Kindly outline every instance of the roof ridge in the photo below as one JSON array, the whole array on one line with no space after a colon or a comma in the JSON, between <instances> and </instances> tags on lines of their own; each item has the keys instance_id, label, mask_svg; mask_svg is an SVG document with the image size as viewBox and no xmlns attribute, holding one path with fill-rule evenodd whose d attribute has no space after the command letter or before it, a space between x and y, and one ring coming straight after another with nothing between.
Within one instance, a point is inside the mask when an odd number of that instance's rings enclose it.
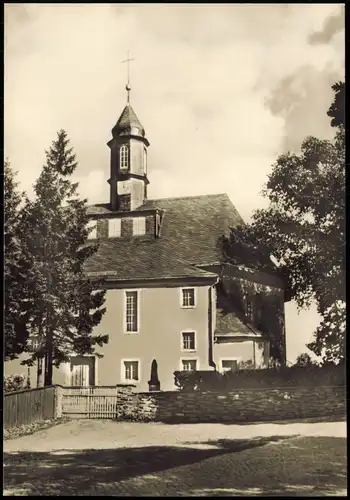
<instances>
[{"instance_id":1,"label":"roof ridge","mask_svg":"<svg viewBox=\"0 0 350 500\"><path fill-rule=\"evenodd\" d=\"M211 194L195 195L183 196L173 197L159 198L149 199L145 200L145 203L149 202L153 202L171 200L191 199L200 198L217 197L222 196L226 196L229 200L229 198L227 194L222 192L220 193Z\"/></svg>"}]
</instances>

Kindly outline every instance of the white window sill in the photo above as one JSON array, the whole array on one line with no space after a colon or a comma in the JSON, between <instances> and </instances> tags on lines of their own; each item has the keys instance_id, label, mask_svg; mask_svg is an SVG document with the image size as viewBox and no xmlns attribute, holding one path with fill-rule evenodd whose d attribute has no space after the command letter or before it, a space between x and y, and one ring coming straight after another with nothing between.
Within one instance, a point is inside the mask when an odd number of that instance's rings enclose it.
<instances>
[{"instance_id":1,"label":"white window sill","mask_svg":"<svg viewBox=\"0 0 350 500\"><path fill-rule=\"evenodd\" d=\"M196 308L195 304L194 306L179 306L183 309L195 309Z\"/></svg>"},{"instance_id":2,"label":"white window sill","mask_svg":"<svg viewBox=\"0 0 350 500\"><path fill-rule=\"evenodd\" d=\"M181 349L181 352L188 353L196 353L197 351L197 349Z\"/></svg>"},{"instance_id":3,"label":"white window sill","mask_svg":"<svg viewBox=\"0 0 350 500\"><path fill-rule=\"evenodd\" d=\"M124 335L136 335L140 333L139 331L132 332L130 331L124 331Z\"/></svg>"}]
</instances>

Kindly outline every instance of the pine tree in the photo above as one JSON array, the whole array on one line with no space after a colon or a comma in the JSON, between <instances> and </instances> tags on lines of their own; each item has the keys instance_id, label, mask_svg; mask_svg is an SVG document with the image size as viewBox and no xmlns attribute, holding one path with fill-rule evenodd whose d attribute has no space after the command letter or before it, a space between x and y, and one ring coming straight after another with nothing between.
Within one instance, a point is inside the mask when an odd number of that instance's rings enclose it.
<instances>
[{"instance_id":1,"label":"pine tree","mask_svg":"<svg viewBox=\"0 0 350 500\"><path fill-rule=\"evenodd\" d=\"M31 321L32 330L36 332L40 346L26 363L33 364L35 360L45 358L45 385L51 385L53 368L68 360L71 353L82 354L93 354L96 344L102 345L108 342L108 335L92 335L93 328L99 324L104 313L105 291L101 290L101 282L90 280L86 271L86 260L98 250L98 244L88 242L87 216L86 199L80 199L77 193L78 184L72 182L71 177L77 166L76 157L69 145L66 132L61 129L46 156L46 162L34 187L36 196L33 202L27 201L25 223L31 229L27 233L26 244L31 256L31 269L29 278L30 294L34 304Z\"/></svg>"},{"instance_id":2,"label":"pine tree","mask_svg":"<svg viewBox=\"0 0 350 500\"><path fill-rule=\"evenodd\" d=\"M4 311L5 312L4 333L5 360L15 359L19 355L27 350L28 333L27 324L30 314L30 309L31 305L28 299L27 288L27 275L29 267L29 263L26 259L23 244L22 235L23 229L21 223L21 204L24 198L24 194L18 190L18 182L15 181L16 174L11 167L9 161L5 161L4 168L4 216L5 248L4 271L5 298Z\"/></svg>"}]
</instances>

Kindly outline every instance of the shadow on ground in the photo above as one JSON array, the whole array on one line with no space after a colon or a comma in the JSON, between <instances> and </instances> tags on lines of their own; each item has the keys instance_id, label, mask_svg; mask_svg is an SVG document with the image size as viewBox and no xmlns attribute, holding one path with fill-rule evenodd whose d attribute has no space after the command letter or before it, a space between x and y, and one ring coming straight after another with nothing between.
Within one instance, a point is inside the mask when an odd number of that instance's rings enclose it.
<instances>
[{"instance_id":1,"label":"shadow on ground","mask_svg":"<svg viewBox=\"0 0 350 500\"><path fill-rule=\"evenodd\" d=\"M184 443L183 447L157 446L138 448L67 450L58 450L54 452L24 452L4 453L4 495L49 496L84 495L115 496L231 496L240 495L267 496L282 495L295 496L304 495L311 496L337 494L346 487L346 441L340 438L292 438L274 436L267 438L257 438L249 440L223 440L195 443Z\"/></svg>"},{"instance_id":2,"label":"shadow on ground","mask_svg":"<svg viewBox=\"0 0 350 500\"><path fill-rule=\"evenodd\" d=\"M174 417L162 420L161 422L170 425L189 424L198 425L198 423L219 423L225 425L240 425L244 426L253 425L271 424L284 425L289 425L295 423L301 424L304 423L317 423L342 422L346 421L346 416L342 414L334 414L327 416L319 416L300 418L301 417L296 418L276 420L271 420L271 418L262 419L254 421L249 421L249 419L240 421L232 420L225 420L210 418L206 418L203 416L198 417L198 420L194 420L192 416L188 417Z\"/></svg>"}]
</instances>

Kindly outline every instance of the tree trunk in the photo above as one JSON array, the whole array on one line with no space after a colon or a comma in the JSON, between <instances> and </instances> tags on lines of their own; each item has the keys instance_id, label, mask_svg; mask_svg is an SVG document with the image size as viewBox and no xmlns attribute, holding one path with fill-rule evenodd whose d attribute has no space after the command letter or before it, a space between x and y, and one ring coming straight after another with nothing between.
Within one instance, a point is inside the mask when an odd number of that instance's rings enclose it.
<instances>
[{"instance_id":1,"label":"tree trunk","mask_svg":"<svg viewBox=\"0 0 350 500\"><path fill-rule=\"evenodd\" d=\"M43 385L43 358L38 358L37 361L37 387L43 387L44 383Z\"/></svg>"},{"instance_id":2,"label":"tree trunk","mask_svg":"<svg viewBox=\"0 0 350 500\"><path fill-rule=\"evenodd\" d=\"M52 331L50 330L47 335L47 347L45 357L45 386L51 386L52 384L53 372L53 344Z\"/></svg>"},{"instance_id":3,"label":"tree trunk","mask_svg":"<svg viewBox=\"0 0 350 500\"><path fill-rule=\"evenodd\" d=\"M43 357L37 359L37 387L43 387L44 385L43 372ZM41 347L42 337L42 318L41 321L39 328L39 341Z\"/></svg>"}]
</instances>

